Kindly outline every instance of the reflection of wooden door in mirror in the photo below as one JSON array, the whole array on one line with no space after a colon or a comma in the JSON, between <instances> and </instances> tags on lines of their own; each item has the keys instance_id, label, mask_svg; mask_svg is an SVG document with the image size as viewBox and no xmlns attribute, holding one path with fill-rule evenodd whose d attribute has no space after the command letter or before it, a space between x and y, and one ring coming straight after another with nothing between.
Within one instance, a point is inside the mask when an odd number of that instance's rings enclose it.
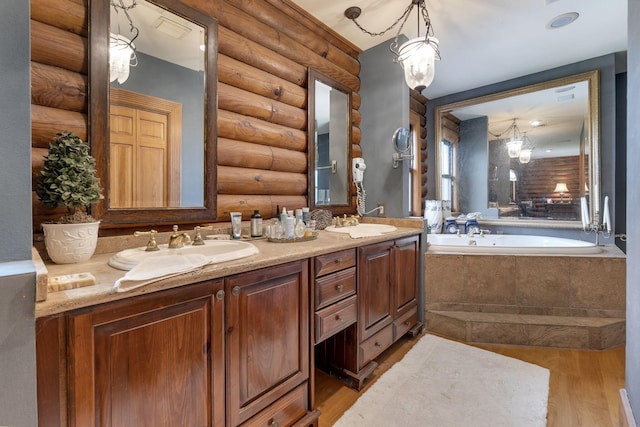
<instances>
[{"instance_id":1,"label":"reflection of wooden door in mirror","mask_svg":"<svg viewBox=\"0 0 640 427\"><path fill-rule=\"evenodd\" d=\"M180 104L158 98L117 89L111 89L109 165L111 181L109 191L111 206L115 208L158 207L180 207L180 164L181 142L179 124L182 119Z\"/></svg>"}]
</instances>

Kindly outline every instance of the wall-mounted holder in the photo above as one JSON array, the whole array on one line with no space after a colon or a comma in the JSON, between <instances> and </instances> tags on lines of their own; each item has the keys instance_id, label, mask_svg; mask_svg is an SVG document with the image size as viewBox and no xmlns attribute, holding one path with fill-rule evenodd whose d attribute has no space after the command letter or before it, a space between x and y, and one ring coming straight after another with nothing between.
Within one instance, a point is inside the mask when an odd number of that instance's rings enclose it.
<instances>
[{"instance_id":1,"label":"wall-mounted holder","mask_svg":"<svg viewBox=\"0 0 640 427\"><path fill-rule=\"evenodd\" d=\"M393 162L393 168L398 168L400 162L408 160L413 160L414 156L412 155L403 155L405 154L395 152L392 156Z\"/></svg>"},{"instance_id":2,"label":"wall-mounted holder","mask_svg":"<svg viewBox=\"0 0 640 427\"><path fill-rule=\"evenodd\" d=\"M337 171L337 160L331 160L331 161L330 165L326 166L324 166L316 167L316 171L317 170L331 169L331 173L335 174Z\"/></svg>"}]
</instances>

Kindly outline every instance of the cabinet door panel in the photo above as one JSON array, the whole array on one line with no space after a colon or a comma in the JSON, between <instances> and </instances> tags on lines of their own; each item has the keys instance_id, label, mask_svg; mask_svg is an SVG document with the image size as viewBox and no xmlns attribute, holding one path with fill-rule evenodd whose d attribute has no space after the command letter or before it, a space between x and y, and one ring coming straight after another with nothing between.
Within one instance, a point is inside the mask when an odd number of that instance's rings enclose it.
<instances>
[{"instance_id":1,"label":"cabinet door panel","mask_svg":"<svg viewBox=\"0 0 640 427\"><path fill-rule=\"evenodd\" d=\"M394 242L385 242L360 248L358 277L359 325L362 340L367 339L385 326L391 323L393 315L393 296L391 286L391 249Z\"/></svg>"},{"instance_id":2,"label":"cabinet door panel","mask_svg":"<svg viewBox=\"0 0 640 427\"><path fill-rule=\"evenodd\" d=\"M418 236L397 241L394 250L395 302L395 307L396 315L417 304L418 298L418 287L417 283L418 271Z\"/></svg>"},{"instance_id":3,"label":"cabinet door panel","mask_svg":"<svg viewBox=\"0 0 640 427\"><path fill-rule=\"evenodd\" d=\"M309 375L309 318L308 269L306 261L301 261L238 275L227 279L227 295L229 295L227 317L228 326L227 333L228 375L227 379L228 401L228 423L237 426L274 402L295 386L307 380Z\"/></svg>"},{"instance_id":4,"label":"cabinet door panel","mask_svg":"<svg viewBox=\"0 0 640 427\"><path fill-rule=\"evenodd\" d=\"M70 425L83 426L135 426L222 425L224 409L224 383L217 365L224 366L224 355L220 338L211 338L214 328L218 336L223 337L223 302L212 297L216 288L222 290L222 283L209 282L191 286L190 290L177 289L100 306L89 311L70 316Z\"/></svg>"}]
</instances>

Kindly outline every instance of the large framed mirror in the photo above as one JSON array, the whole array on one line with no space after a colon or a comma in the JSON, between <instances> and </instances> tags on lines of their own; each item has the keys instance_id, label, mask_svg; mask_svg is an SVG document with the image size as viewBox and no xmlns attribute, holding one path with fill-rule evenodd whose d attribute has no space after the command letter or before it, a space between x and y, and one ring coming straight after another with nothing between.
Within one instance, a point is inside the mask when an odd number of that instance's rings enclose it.
<instances>
[{"instance_id":1,"label":"large framed mirror","mask_svg":"<svg viewBox=\"0 0 640 427\"><path fill-rule=\"evenodd\" d=\"M480 212L483 219L506 222L512 220L545 223L552 221L569 221L568 227L581 225L581 197L585 196L589 202L592 219L594 207L600 206L599 86L599 74L596 70L542 83L440 106L435 109L436 149L436 191L438 199L451 200L453 211L461 213Z\"/></svg>"},{"instance_id":2,"label":"large framed mirror","mask_svg":"<svg viewBox=\"0 0 640 427\"><path fill-rule=\"evenodd\" d=\"M310 68L308 76L308 116L309 164L308 191L310 208L329 209L335 214L352 212L351 201L352 197L351 174L351 92L349 88L335 80Z\"/></svg>"},{"instance_id":3,"label":"large framed mirror","mask_svg":"<svg viewBox=\"0 0 640 427\"><path fill-rule=\"evenodd\" d=\"M90 102L89 109L90 145L97 164L98 175L104 188L105 198L92 212L106 228L140 224L187 223L216 219L216 162L217 24L214 19L176 0L92 0L90 4Z\"/></svg>"}]
</instances>

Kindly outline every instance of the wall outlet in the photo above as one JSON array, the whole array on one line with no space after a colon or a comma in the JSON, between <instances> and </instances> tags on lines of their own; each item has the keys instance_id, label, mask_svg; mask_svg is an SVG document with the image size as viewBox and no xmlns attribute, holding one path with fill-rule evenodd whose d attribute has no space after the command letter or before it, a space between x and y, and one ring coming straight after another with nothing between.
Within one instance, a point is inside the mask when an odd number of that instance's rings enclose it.
<instances>
[{"instance_id":1,"label":"wall outlet","mask_svg":"<svg viewBox=\"0 0 640 427\"><path fill-rule=\"evenodd\" d=\"M385 204L380 202L377 204L378 208L378 216L381 217L385 216Z\"/></svg>"}]
</instances>

